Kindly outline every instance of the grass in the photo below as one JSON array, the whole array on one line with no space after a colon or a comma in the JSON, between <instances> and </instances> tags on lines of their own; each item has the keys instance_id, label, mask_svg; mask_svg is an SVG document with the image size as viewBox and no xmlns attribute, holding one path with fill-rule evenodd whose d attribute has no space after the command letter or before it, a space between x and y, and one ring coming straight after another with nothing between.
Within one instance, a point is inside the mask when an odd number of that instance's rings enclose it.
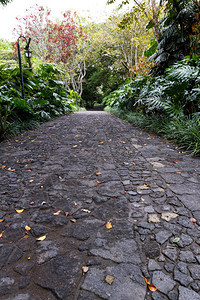
<instances>
[{"instance_id":1,"label":"grass","mask_svg":"<svg viewBox=\"0 0 200 300\"><path fill-rule=\"evenodd\" d=\"M190 119L185 117L184 119L162 117L145 115L141 113L135 112L131 112L111 107L106 106L105 110L116 115L122 119L123 119L134 125L139 127L153 132L170 140L172 140L177 143L177 145L183 149L190 151L193 155L200 156L200 121L197 119Z\"/></svg>"}]
</instances>

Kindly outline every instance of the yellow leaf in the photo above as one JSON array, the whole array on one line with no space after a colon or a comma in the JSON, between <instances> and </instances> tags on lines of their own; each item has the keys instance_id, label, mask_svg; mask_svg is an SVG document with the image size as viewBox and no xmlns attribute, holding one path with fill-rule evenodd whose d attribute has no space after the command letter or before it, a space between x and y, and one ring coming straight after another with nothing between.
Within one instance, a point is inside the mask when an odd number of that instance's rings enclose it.
<instances>
[{"instance_id":1,"label":"yellow leaf","mask_svg":"<svg viewBox=\"0 0 200 300\"><path fill-rule=\"evenodd\" d=\"M77 204L74 200L74 206L77 207Z\"/></svg>"},{"instance_id":2,"label":"yellow leaf","mask_svg":"<svg viewBox=\"0 0 200 300\"><path fill-rule=\"evenodd\" d=\"M38 238L36 238L36 240L41 241L42 241L47 238L45 237L48 235L43 235L45 236L42 236Z\"/></svg>"},{"instance_id":3,"label":"yellow leaf","mask_svg":"<svg viewBox=\"0 0 200 300\"><path fill-rule=\"evenodd\" d=\"M97 176L103 174L101 172L97 172L96 174Z\"/></svg>"},{"instance_id":4,"label":"yellow leaf","mask_svg":"<svg viewBox=\"0 0 200 300\"><path fill-rule=\"evenodd\" d=\"M52 214L54 215L58 215L63 211L61 210L60 210L55 213Z\"/></svg>"},{"instance_id":5,"label":"yellow leaf","mask_svg":"<svg viewBox=\"0 0 200 300\"><path fill-rule=\"evenodd\" d=\"M0 219L0 223L4 222L5 219Z\"/></svg>"},{"instance_id":6,"label":"yellow leaf","mask_svg":"<svg viewBox=\"0 0 200 300\"><path fill-rule=\"evenodd\" d=\"M17 213L21 213L25 210L24 209L18 210L20 209L15 209Z\"/></svg>"},{"instance_id":7,"label":"yellow leaf","mask_svg":"<svg viewBox=\"0 0 200 300\"><path fill-rule=\"evenodd\" d=\"M104 142L105 141L101 141L100 143L99 141L99 144L103 144Z\"/></svg>"},{"instance_id":8,"label":"yellow leaf","mask_svg":"<svg viewBox=\"0 0 200 300\"><path fill-rule=\"evenodd\" d=\"M2 236L4 231L3 230L0 234L0 239Z\"/></svg>"},{"instance_id":9,"label":"yellow leaf","mask_svg":"<svg viewBox=\"0 0 200 300\"><path fill-rule=\"evenodd\" d=\"M26 231L30 231L31 229L27 224L25 227Z\"/></svg>"},{"instance_id":10,"label":"yellow leaf","mask_svg":"<svg viewBox=\"0 0 200 300\"><path fill-rule=\"evenodd\" d=\"M31 183L35 180L29 180L30 184Z\"/></svg>"},{"instance_id":11,"label":"yellow leaf","mask_svg":"<svg viewBox=\"0 0 200 300\"><path fill-rule=\"evenodd\" d=\"M3 170L6 166L7 165L2 165L1 167Z\"/></svg>"},{"instance_id":12,"label":"yellow leaf","mask_svg":"<svg viewBox=\"0 0 200 300\"><path fill-rule=\"evenodd\" d=\"M115 279L113 276L109 275L107 275L105 279L106 283L109 283L107 284L111 285Z\"/></svg>"},{"instance_id":13,"label":"yellow leaf","mask_svg":"<svg viewBox=\"0 0 200 300\"><path fill-rule=\"evenodd\" d=\"M79 147L78 146L78 145L74 145L73 148Z\"/></svg>"},{"instance_id":14,"label":"yellow leaf","mask_svg":"<svg viewBox=\"0 0 200 300\"><path fill-rule=\"evenodd\" d=\"M26 258L29 260L32 258L30 257Z\"/></svg>"},{"instance_id":15,"label":"yellow leaf","mask_svg":"<svg viewBox=\"0 0 200 300\"><path fill-rule=\"evenodd\" d=\"M146 200L142 197L141 196L141 201L145 201Z\"/></svg>"},{"instance_id":16,"label":"yellow leaf","mask_svg":"<svg viewBox=\"0 0 200 300\"><path fill-rule=\"evenodd\" d=\"M106 224L107 229L111 229L112 227L111 221L110 223L109 220Z\"/></svg>"}]
</instances>

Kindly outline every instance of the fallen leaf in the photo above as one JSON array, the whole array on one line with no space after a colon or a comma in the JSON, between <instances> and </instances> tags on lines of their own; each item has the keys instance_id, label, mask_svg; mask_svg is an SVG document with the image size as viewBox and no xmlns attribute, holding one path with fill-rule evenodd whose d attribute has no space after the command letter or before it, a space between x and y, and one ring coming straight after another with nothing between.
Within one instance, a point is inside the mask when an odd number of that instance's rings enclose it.
<instances>
[{"instance_id":1,"label":"fallen leaf","mask_svg":"<svg viewBox=\"0 0 200 300\"><path fill-rule=\"evenodd\" d=\"M99 184L103 183L101 181L97 181L98 185Z\"/></svg>"},{"instance_id":2,"label":"fallen leaf","mask_svg":"<svg viewBox=\"0 0 200 300\"><path fill-rule=\"evenodd\" d=\"M149 285L150 284L146 278L144 277L143 277L147 285Z\"/></svg>"},{"instance_id":3,"label":"fallen leaf","mask_svg":"<svg viewBox=\"0 0 200 300\"><path fill-rule=\"evenodd\" d=\"M17 213L21 213L25 210L24 209L18 210L20 209L15 209Z\"/></svg>"},{"instance_id":4,"label":"fallen leaf","mask_svg":"<svg viewBox=\"0 0 200 300\"><path fill-rule=\"evenodd\" d=\"M8 168L7 170L13 172L15 172L15 169Z\"/></svg>"},{"instance_id":5,"label":"fallen leaf","mask_svg":"<svg viewBox=\"0 0 200 300\"><path fill-rule=\"evenodd\" d=\"M2 169L6 168L6 165L2 165L1 168Z\"/></svg>"},{"instance_id":6,"label":"fallen leaf","mask_svg":"<svg viewBox=\"0 0 200 300\"><path fill-rule=\"evenodd\" d=\"M52 214L54 215L58 215L63 211L61 210L58 211Z\"/></svg>"},{"instance_id":7,"label":"fallen leaf","mask_svg":"<svg viewBox=\"0 0 200 300\"><path fill-rule=\"evenodd\" d=\"M91 213L91 211L87 209L81 209L81 211L89 213Z\"/></svg>"},{"instance_id":8,"label":"fallen leaf","mask_svg":"<svg viewBox=\"0 0 200 300\"><path fill-rule=\"evenodd\" d=\"M25 227L26 231L30 231L31 229L27 224Z\"/></svg>"},{"instance_id":9,"label":"fallen leaf","mask_svg":"<svg viewBox=\"0 0 200 300\"><path fill-rule=\"evenodd\" d=\"M87 273L89 269L89 267L87 266L83 266L82 269L83 273Z\"/></svg>"},{"instance_id":10,"label":"fallen leaf","mask_svg":"<svg viewBox=\"0 0 200 300\"><path fill-rule=\"evenodd\" d=\"M73 148L79 147L78 146L78 145L74 145Z\"/></svg>"},{"instance_id":11,"label":"fallen leaf","mask_svg":"<svg viewBox=\"0 0 200 300\"><path fill-rule=\"evenodd\" d=\"M103 144L104 142L105 141L101 141L100 143L99 141L99 144Z\"/></svg>"},{"instance_id":12,"label":"fallen leaf","mask_svg":"<svg viewBox=\"0 0 200 300\"><path fill-rule=\"evenodd\" d=\"M30 205L33 205L34 203L34 201L30 202Z\"/></svg>"},{"instance_id":13,"label":"fallen leaf","mask_svg":"<svg viewBox=\"0 0 200 300\"><path fill-rule=\"evenodd\" d=\"M22 238L26 239L29 238L29 235L26 235Z\"/></svg>"},{"instance_id":14,"label":"fallen leaf","mask_svg":"<svg viewBox=\"0 0 200 300\"><path fill-rule=\"evenodd\" d=\"M141 196L141 201L145 201L146 200L142 197Z\"/></svg>"},{"instance_id":15,"label":"fallen leaf","mask_svg":"<svg viewBox=\"0 0 200 300\"><path fill-rule=\"evenodd\" d=\"M68 216L69 214L69 212L65 212L65 216Z\"/></svg>"},{"instance_id":16,"label":"fallen leaf","mask_svg":"<svg viewBox=\"0 0 200 300\"><path fill-rule=\"evenodd\" d=\"M96 174L97 176L103 174L101 172L97 172Z\"/></svg>"},{"instance_id":17,"label":"fallen leaf","mask_svg":"<svg viewBox=\"0 0 200 300\"><path fill-rule=\"evenodd\" d=\"M167 221L168 222L172 219L176 218L177 216L178 218L178 214L167 212L166 213L162 213L161 218Z\"/></svg>"},{"instance_id":18,"label":"fallen leaf","mask_svg":"<svg viewBox=\"0 0 200 300\"><path fill-rule=\"evenodd\" d=\"M41 241L45 240L47 235L46 235L36 238L36 240Z\"/></svg>"},{"instance_id":19,"label":"fallen leaf","mask_svg":"<svg viewBox=\"0 0 200 300\"><path fill-rule=\"evenodd\" d=\"M41 205L45 205L46 203L44 200L41 204Z\"/></svg>"},{"instance_id":20,"label":"fallen leaf","mask_svg":"<svg viewBox=\"0 0 200 300\"><path fill-rule=\"evenodd\" d=\"M157 289L153 284L149 284L147 285L149 289L149 290L153 292L157 290Z\"/></svg>"},{"instance_id":21,"label":"fallen leaf","mask_svg":"<svg viewBox=\"0 0 200 300\"><path fill-rule=\"evenodd\" d=\"M196 223L197 221L195 218L191 217L190 220L191 222Z\"/></svg>"},{"instance_id":22,"label":"fallen leaf","mask_svg":"<svg viewBox=\"0 0 200 300\"><path fill-rule=\"evenodd\" d=\"M32 258L30 257L26 258L29 260Z\"/></svg>"},{"instance_id":23,"label":"fallen leaf","mask_svg":"<svg viewBox=\"0 0 200 300\"><path fill-rule=\"evenodd\" d=\"M121 143L126 144L126 142L122 141L121 142Z\"/></svg>"},{"instance_id":24,"label":"fallen leaf","mask_svg":"<svg viewBox=\"0 0 200 300\"><path fill-rule=\"evenodd\" d=\"M4 231L3 230L0 234L0 239L2 236Z\"/></svg>"},{"instance_id":25,"label":"fallen leaf","mask_svg":"<svg viewBox=\"0 0 200 300\"><path fill-rule=\"evenodd\" d=\"M150 289L148 290L155 291L158 289L152 284L150 284L150 282L144 277L143 277L146 283L148 288Z\"/></svg>"},{"instance_id":26,"label":"fallen leaf","mask_svg":"<svg viewBox=\"0 0 200 300\"><path fill-rule=\"evenodd\" d=\"M180 241L180 239L181 238L177 237L173 239L173 243L176 243Z\"/></svg>"},{"instance_id":27,"label":"fallen leaf","mask_svg":"<svg viewBox=\"0 0 200 300\"><path fill-rule=\"evenodd\" d=\"M72 219L70 220L72 223L76 223L76 219Z\"/></svg>"},{"instance_id":28,"label":"fallen leaf","mask_svg":"<svg viewBox=\"0 0 200 300\"><path fill-rule=\"evenodd\" d=\"M4 222L5 219L0 219L0 223Z\"/></svg>"},{"instance_id":29,"label":"fallen leaf","mask_svg":"<svg viewBox=\"0 0 200 300\"><path fill-rule=\"evenodd\" d=\"M107 275L105 279L105 282L109 284L110 285L114 282L115 278L113 276L109 275Z\"/></svg>"},{"instance_id":30,"label":"fallen leaf","mask_svg":"<svg viewBox=\"0 0 200 300\"><path fill-rule=\"evenodd\" d=\"M155 223L159 223L160 221L159 216L156 214L149 214L148 218L149 216L149 222Z\"/></svg>"},{"instance_id":31,"label":"fallen leaf","mask_svg":"<svg viewBox=\"0 0 200 300\"><path fill-rule=\"evenodd\" d=\"M74 206L77 207L77 204L74 200Z\"/></svg>"},{"instance_id":32,"label":"fallen leaf","mask_svg":"<svg viewBox=\"0 0 200 300\"><path fill-rule=\"evenodd\" d=\"M107 229L111 229L112 227L111 221L110 223L109 220L106 224Z\"/></svg>"},{"instance_id":33,"label":"fallen leaf","mask_svg":"<svg viewBox=\"0 0 200 300\"><path fill-rule=\"evenodd\" d=\"M31 183L35 180L31 179L33 180L29 180L30 184Z\"/></svg>"}]
</instances>

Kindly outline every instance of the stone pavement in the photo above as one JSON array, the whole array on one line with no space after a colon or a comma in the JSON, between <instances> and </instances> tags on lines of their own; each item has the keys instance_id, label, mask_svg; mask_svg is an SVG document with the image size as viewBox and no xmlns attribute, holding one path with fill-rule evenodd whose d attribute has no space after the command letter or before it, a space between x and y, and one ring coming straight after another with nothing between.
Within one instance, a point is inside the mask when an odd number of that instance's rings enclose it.
<instances>
[{"instance_id":1,"label":"stone pavement","mask_svg":"<svg viewBox=\"0 0 200 300\"><path fill-rule=\"evenodd\" d=\"M60 299L69 300L95 300L100 299L123 300L176 300L200 300L200 159L179 151L175 146L167 141L138 129L108 113L91 111L77 113L59 118L44 124L34 131L30 131L0 144L0 270L0 300L48 300ZM154 292L149 290L143 276L158 289ZM112 228L106 228L107 221L111 223Z\"/></svg>"}]
</instances>

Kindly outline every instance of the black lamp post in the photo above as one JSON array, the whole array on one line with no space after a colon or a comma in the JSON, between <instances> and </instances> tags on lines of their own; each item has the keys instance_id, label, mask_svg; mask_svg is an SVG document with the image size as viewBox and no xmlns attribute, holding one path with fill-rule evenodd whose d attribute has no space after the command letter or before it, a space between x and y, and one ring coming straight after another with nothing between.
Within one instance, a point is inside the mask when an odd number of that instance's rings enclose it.
<instances>
[{"instance_id":1,"label":"black lamp post","mask_svg":"<svg viewBox=\"0 0 200 300\"><path fill-rule=\"evenodd\" d=\"M27 57L29 65L29 67L32 71L32 67L30 59L31 57L31 50L30 52L29 47L31 39L30 37L28 41L27 40L24 36L20 36L17 41L18 56L19 60L20 75L21 79L22 93L22 98L25 99L24 83L23 76L22 66L21 55L20 46L19 42L20 38L21 38L25 39L26 43L25 52L25 56Z\"/></svg>"}]
</instances>

